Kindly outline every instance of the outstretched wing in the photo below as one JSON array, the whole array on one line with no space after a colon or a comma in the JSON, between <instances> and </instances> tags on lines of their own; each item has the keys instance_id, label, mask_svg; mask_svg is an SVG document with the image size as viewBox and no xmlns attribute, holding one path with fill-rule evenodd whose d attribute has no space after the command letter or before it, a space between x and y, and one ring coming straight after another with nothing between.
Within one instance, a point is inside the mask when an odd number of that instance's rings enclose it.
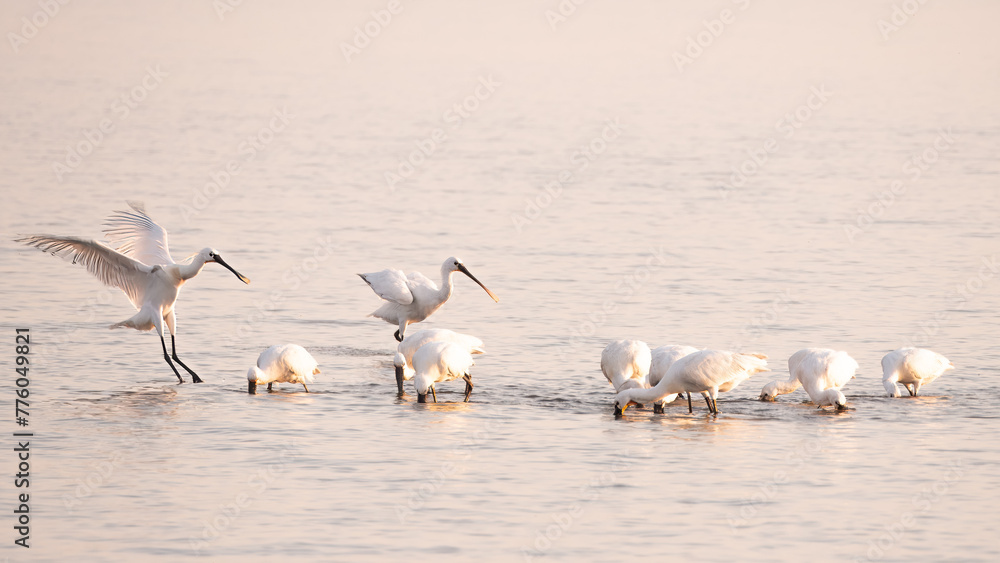
<instances>
[{"instance_id":1,"label":"outstretched wing","mask_svg":"<svg viewBox=\"0 0 1000 563\"><path fill-rule=\"evenodd\" d=\"M379 272L362 274L358 274L380 297L386 300L403 305L411 304L413 300L413 296L408 286L406 277L401 270L387 269Z\"/></svg>"},{"instance_id":2,"label":"outstretched wing","mask_svg":"<svg viewBox=\"0 0 1000 563\"><path fill-rule=\"evenodd\" d=\"M169 252L166 230L151 219L146 213L142 202L127 201L133 211L117 211L107 219L105 223L109 228L104 231L108 240L122 254L148 265L167 265L175 263Z\"/></svg>"},{"instance_id":3,"label":"outstretched wing","mask_svg":"<svg viewBox=\"0 0 1000 563\"><path fill-rule=\"evenodd\" d=\"M136 309L140 309L146 286L147 276L154 268L118 252L94 240L71 237L59 237L44 235L35 235L14 240L28 245L83 265L104 284L121 289L128 297Z\"/></svg>"}]
</instances>

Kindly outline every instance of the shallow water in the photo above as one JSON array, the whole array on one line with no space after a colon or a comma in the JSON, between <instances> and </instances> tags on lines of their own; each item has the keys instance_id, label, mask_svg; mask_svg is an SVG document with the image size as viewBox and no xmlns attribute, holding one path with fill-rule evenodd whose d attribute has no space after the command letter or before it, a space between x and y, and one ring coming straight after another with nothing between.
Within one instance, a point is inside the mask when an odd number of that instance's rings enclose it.
<instances>
[{"instance_id":1,"label":"shallow water","mask_svg":"<svg viewBox=\"0 0 1000 563\"><path fill-rule=\"evenodd\" d=\"M13 545L10 519L4 556L13 561L176 559L195 555L223 561L306 559L618 560L664 555L684 560L996 560L997 372L998 160L996 5L984 2L925 5L885 41L876 22L891 16L892 5L850 2L816 12L791 2L649 3L587 3L552 30L544 13L553 6L516 2L457 10L440 1L409 5L348 65L340 49L383 3L334 8L310 1L290 11L250 1L219 18L209 5L69 4L28 43L2 57L0 163L3 190L0 305L5 333L31 329L31 551ZM10 242L17 234L44 233L99 237L104 218L128 199L144 200L150 214L168 229L176 260L211 245L254 283L247 286L212 265L186 286L178 303L178 353L207 383L177 385L152 335L104 328L131 315L125 296L102 288L83 270ZM394 396L392 326L367 317L380 301L354 274L392 266L434 275L453 254L501 298L498 305L465 278L448 304L420 326L448 328L481 336L489 353L476 359L472 403L461 403L461 383L442 384L436 405ZM717 419L675 402L662 416L637 408L618 421L598 362L604 344L623 338L768 353L772 369L720 398ZM769 404L754 400L767 380L787 377L787 356L808 345L847 350L862 367L845 390L851 409L840 413L815 408L801 391ZM305 345L323 370L308 395L290 386L248 397L244 373L266 346L284 341ZM939 350L957 366L914 398L883 398L879 359L907 343ZM738 18L682 72L670 56L728 6ZM60 181L52 168L104 118L115 128ZM384 178L437 130L447 137L392 191ZM486 81L495 89L458 123L444 113ZM5 4L0 29L16 30L38 5L25 1ZM936 145L941 149L918 179L903 164ZM222 190L205 186L233 159L241 166ZM124 118L113 101L138 89L141 98ZM273 124L260 148L252 157L241 142ZM779 121L798 110L806 118L787 136ZM9 478L3 492L8 507L17 494Z\"/></svg>"}]
</instances>

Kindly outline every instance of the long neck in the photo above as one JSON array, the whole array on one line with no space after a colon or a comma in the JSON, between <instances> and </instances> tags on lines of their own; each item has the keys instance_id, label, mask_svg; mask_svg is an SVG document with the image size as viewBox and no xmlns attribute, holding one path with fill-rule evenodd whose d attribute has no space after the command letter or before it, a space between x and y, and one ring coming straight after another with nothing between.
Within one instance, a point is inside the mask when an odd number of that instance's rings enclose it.
<instances>
[{"instance_id":1,"label":"long neck","mask_svg":"<svg viewBox=\"0 0 1000 563\"><path fill-rule=\"evenodd\" d=\"M181 279L186 281L194 277L200 273L206 262L195 256L191 263L187 264L178 265L178 272Z\"/></svg>"},{"instance_id":2,"label":"long neck","mask_svg":"<svg viewBox=\"0 0 1000 563\"><path fill-rule=\"evenodd\" d=\"M630 399L640 403L647 402L657 402L669 395L679 393L685 391L678 385L674 384L673 380L664 377L654 386L650 388L627 389Z\"/></svg>"},{"instance_id":3,"label":"long neck","mask_svg":"<svg viewBox=\"0 0 1000 563\"><path fill-rule=\"evenodd\" d=\"M441 278L442 276L441 286L439 290L439 297L441 298L442 302L450 298L453 288L453 283L452 278L455 271L444 265L441 270Z\"/></svg>"},{"instance_id":4,"label":"long neck","mask_svg":"<svg viewBox=\"0 0 1000 563\"><path fill-rule=\"evenodd\" d=\"M794 377L786 381L774 381L775 387L776 395L787 394L796 391L801 385L800 381Z\"/></svg>"}]
</instances>

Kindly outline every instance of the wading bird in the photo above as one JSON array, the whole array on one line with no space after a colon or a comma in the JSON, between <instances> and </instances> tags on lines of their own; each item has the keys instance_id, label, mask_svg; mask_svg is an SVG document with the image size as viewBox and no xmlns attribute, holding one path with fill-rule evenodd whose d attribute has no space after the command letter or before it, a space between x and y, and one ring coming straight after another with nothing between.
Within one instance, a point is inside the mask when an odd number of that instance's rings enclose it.
<instances>
[{"instance_id":1,"label":"wading bird","mask_svg":"<svg viewBox=\"0 0 1000 563\"><path fill-rule=\"evenodd\" d=\"M683 392L692 393L702 393L710 410L714 414L718 415L717 398L718 393L732 390L741 382L758 372L767 371L766 355L760 354L743 354L724 351L701 350L680 358L674 363L655 387L644 389L628 389L617 394L615 401L615 415L621 415L629 405L651 401L655 402Z\"/></svg>"},{"instance_id":2,"label":"wading bird","mask_svg":"<svg viewBox=\"0 0 1000 563\"><path fill-rule=\"evenodd\" d=\"M760 396L761 401L774 401L778 395L792 393L801 386L805 389L813 403L819 406L835 405L838 409L846 409L846 399L840 389L854 377L859 364L845 352L828 349L808 348L796 352L788 360L790 378L786 381L772 381L763 387Z\"/></svg>"},{"instance_id":3,"label":"wading bird","mask_svg":"<svg viewBox=\"0 0 1000 563\"><path fill-rule=\"evenodd\" d=\"M896 382L903 384L911 396L917 396L922 385L926 385L932 382L945 372L954 368L950 361L942 355L927 349L913 348L902 348L891 352L884 356L881 362L883 370L883 384L889 397L901 397Z\"/></svg>"},{"instance_id":4,"label":"wading bird","mask_svg":"<svg viewBox=\"0 0 1000 563\"><path fill-rule=\"evenodd\" d=\"M178 358L175 345L175 317L174 306L181 286L188 280L199 274L206 263L219 263L246 284L249 280L227 264L213 248L205 248L182 263L175 263L170 255L167 242L167 232L146 214L142 203L129 201L132 211L119 211L109 217L105 234L117 251L93 239L37 235L20 238L16 241L81 264L104 284L121 289L138 311L134 316L108 328L132 328L143 331L155 329L160 337L164 358L182 384L183 380L170 358L185 369L196 383L202 382L201 378ZM164 323L169 330L171 337L171 355L167 351L163 334Z\"/></svg>"},{"instance_id":5,"label":"wading bird","mask_svg":"<svg viewBox=\"0 0 1000 563\"><path fill-rule=\"evenodd\" d=\"M403 381L412 379L415 372L413 368L412 359L417 350L427 343L438 341L452 342L467 349L470 354L485 354L485 349L481 340L473 336L462 334L446 329L425 329L407 336L397 347L397 352L394 358L394 364L398 393L403 395Z\"/></svg>"},{"instance_id":6,"label":"wading bird","mask_svg":"<svg viewBox=\"0 0 1000 563\"><path fill-rule=\"evenodd\" d=\"M407 276L400 270L388 269L372 273L358 274L373 290L377 295L386 301L382 306L369 315L399 326L394 335L398 342L404 339L407 325L422 321L442 306L451 296L453 288L452 275L458 271L464 273L487 292L494 301L498 302L499 298L476 278L458 258L450 257L441 266L441 287L419 272L412 272Z\"/></svg>"},{"instance_id":7,"label":"wading bird","mask_svg":"<svg viewBox=\"0 0 1000 563\"><path fill-rule=\"evenodd\" d=\"M651 351L646 343L638 340L619 340L607 345L602 352L601 361L602 372L613 387L616 393L629 388L643 388L648 387L646 378L650 370L651 360ZM635 383L629 383L632 379Z\"/></svg>"},{"instance_id":8,"label":"wading bird","mask_svg":"<svg viewBox=\"0 0 1000 563\"><path fill-rule=\"evenodd\" d=\"M666 345L653 349L651 353L652 360L648 376L648 383L650 387L657 385L669 369L671 365L679 359L690 354L698 351L698 349L690 346L680 345ZM662 413L664 404L671 402L677 397L668 397L654 403L654 413ZM691 403L690 393L686 393L689 408L689 412L694 412Z\"/></svg>"},{"instance_id":9,"label":"wading bird","mask_svg":"<svg viewBox=\"0 0 1000 563\"><path fill-rule=\"evenodd\" d=\"M247 374L248 384L248 393L255 394L257 385L267 384L268 391L272 391L272 384L284 382L303 385L304 389L308 393L307 383L312 383L315 375L320 373L317 362L303 347L294 344L272 345L262 352L258 358L256 366L250 368Z\"/></svg>"},{"instance_id":10,"label":"wading bird","mask_svg":"<svg viewBox=\"0 0 1000 563\"><path fill-rule=\"evenodd\" d=\"M450 342L437 341L423 345L413 356L413 366L415 370L414 381L418 396L418 403L425 403L428 389L432 394L435 403L436 401L435 383L450 381L461 378L466 382L465 402L469 401L472 388L470 369L474 364L472 356L463 346Z\"/></svg>"}]
</instances>

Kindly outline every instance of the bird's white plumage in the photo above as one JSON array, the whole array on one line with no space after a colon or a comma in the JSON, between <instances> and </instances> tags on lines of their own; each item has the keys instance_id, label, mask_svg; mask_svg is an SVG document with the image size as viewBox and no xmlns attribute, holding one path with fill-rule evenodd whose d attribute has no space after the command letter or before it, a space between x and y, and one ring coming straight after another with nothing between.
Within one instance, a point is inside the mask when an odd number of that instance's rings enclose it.
<instances>
[{"instance_id":1,"label":"bird's white plumage","mask_svg":"<svg viewBox=\"0 0 1000 563\"><path fill-rule=\"evenodd\" d=\"M279 383L309 384L313 382L316 374L320 373L317 361L301 346L295 344L272 345L259 355L256 366L250 368L247 375L248 381L258 384Z\"/></svg>"},{"instance_id":2,"label":"bird's white plumage","mask_svg":"<svg viewBox=\"0 0 1000 563\"><path fill-rule=\"evenodd\" d=\"M616 392L622 391L625 381L632 379L637 380L643 388L647 386L646 378L650 370L651 360L651 351L646 343L638 340L619 340L607 345L602 352L601 361L602 372L613 387Z\"/></svg>"},{"instance_id":3,"label":"bird's white plumage","mask_svg":"<svg viewBox=\"0 0 1000 563\"><path fill-rule=\"evenodd\" d=\"M148 265L163 265L175 263L170 254L168 244L166 230L151 219L145 212L144 206L141 202L127 201L133 211L117 211L107 219L105 224L108 228L104 230L107 239L118 252Z\"/></svg>"},{"instance_id":4,"label":"bird's white plumage","mask_svg":"<svg viewBox=\"0 0 1000 563\"><path fill-rule=\"evenodd\" d=\"M37 235L17 239L17 241L82 265L101 282L108 286L117 288L123 291L137 310L141 308L154 270L152 266L141 263L112 249L97 241L75 237L63 237L47 235Z\"/></svg>"},{"instance_id":5,"label":"bird's white plumage","mask_svg":"<svg viewBox=\"0 0 1000 563\"><path fill-rule=\"evenodd\" d=\"M470 370L474 363L472 356L466 348L453 342L438 341L428 343L420 347L413 356L412 360L415 374L413 379L418 395L426 395L429 389L437 383L450 381L470 375Z\"/></svg>"},{"instance_id":6,"label":"bird's white plumage","mask_svg":"<svg viewBox=\"0 0 1000 563\"><path fill-rule=\"evenodd\" d=\"M915 396L919 394L921 386L929 384L946 372L954 368L951 362L944 356L930 350L918 348L901 348L893 351L885 355L881 362L883 370L883 384L889 397L900 397L897 382L903 384L911 395Z\"/></svg>"},{"instance_id":7,"label":"bird's white plumage","mask_svg":"<svg viewBox=\"0 0 1000 563\"><path fill-rule=\"evenodd\" d=\"M766 356L759 354L744 354L713 350L701 350L690 354L675 361L655 387L644 389L628 389L616 394L616 407L623 410L631 403L657 402L671 395L675 395L683 392L694 393L703 393L715 403L718 392L732 390L742 382L756 373L767 370Z\"/></svg>"},{"instance_id":8,"label":"bird's white plumage","mask_svg":"<svg viewBox=\"0 0 1000 563\"><path fill-rule=\"evenodd\" d=\"M651 366L647 377L648 387L657 385L673 363L681 358L698 351L695 347L683 345L665 345L656 348L651 351ZM657 402L661 406L676 399L677 395L671 394Z\"/></svg>"},{"instance_id":9,"label":"bird's white plumage","mask_svg":"<svg viewBox=\"0 0 1000 563\"><path fill-rule=\"evenodd\" d=\"M482 354L486 352L482 340L473 336L459 333L446 329L424 329L408 335L397 347L397 352L394 358L394 366L403 368L403 376L405 380L411 380L414 374L412 358L417 351L427 343L440 341L451 342L463 347L471 354Z\"/></svg>"},{"instance_id":10,"label":"bird's white plumage","mask_svg":"<svg viewBox=\"0 0 1000 563\"><path fill-rule=\"evenodd\" d=\"M362 274L358 274L373 290L378 296L387 301L403 305L412 304L413 296L409 288L409 281L403 271L392 269L387 269L378 272Z\"/></svg>"},{"instance_id":11,"label":"bird's white plumage","mask_svg":"<svg viewBox=\"0 0 1000 563\"><path fill-rule=\"evenodd\" d=\"M398 326L399 339L404 339L406 327L410 324L422 321L442 306L451 296L453 289L453 274L457 271L463 272L484 289L497 302L497 297L469 272L459 258L449 257L441 266L441 286L417 271L405 276L401 270L388 269L373 273L357 274L386 302L369 315Z\"/></svg>"},{"instance_id":12,"label":"bird's white plumage","mask_svg":"<svg viewBox=\"0 0 1000 563\"><path fill-rule=\"evenodd\" d=\"M818 348L809 348L798 351L789 358L788 363L790 378L786 381L772 381L764 386L759 397L763 400L773 400L779 395L793 392L801 386L805 389L812 402L820 406L835 405L841 407L846 406L846 399L841 390L855 375L859 364L845 352Z\"/></svg>"}]
</instances>

